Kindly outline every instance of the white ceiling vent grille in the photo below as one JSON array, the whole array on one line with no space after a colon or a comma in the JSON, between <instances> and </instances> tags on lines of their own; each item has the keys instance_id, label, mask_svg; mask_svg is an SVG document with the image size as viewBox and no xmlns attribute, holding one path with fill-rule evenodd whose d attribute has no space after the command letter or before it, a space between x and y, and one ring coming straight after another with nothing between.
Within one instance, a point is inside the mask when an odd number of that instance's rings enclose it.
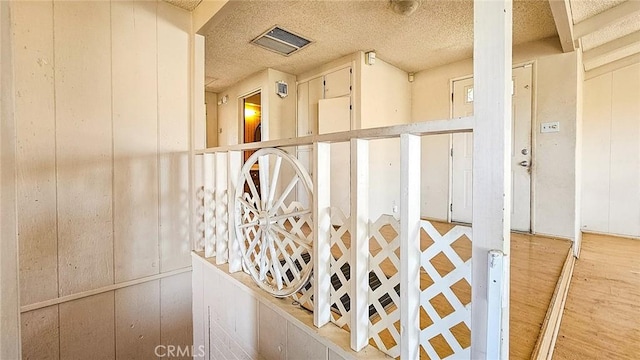
<instances>
[{"instance_id":1,"label":"white ceiling vent grille","mask_svg":"<svg viewBox=\"0 0 640 360\"><path fill-rule=\"evenodd\" d=\"M310 44L311 41L293 33L278 26L275 26L253 40L252 43L266 49L280 54L286 56L288 56L300 50Z\"/></svg>"}]
</instances>

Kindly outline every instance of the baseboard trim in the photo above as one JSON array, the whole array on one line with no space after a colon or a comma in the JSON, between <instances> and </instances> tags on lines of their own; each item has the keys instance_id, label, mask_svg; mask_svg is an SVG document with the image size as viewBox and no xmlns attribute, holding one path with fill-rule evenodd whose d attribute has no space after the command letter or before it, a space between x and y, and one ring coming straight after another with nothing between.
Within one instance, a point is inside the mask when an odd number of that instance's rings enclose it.
<instances>
[{"instance_id":1,"label":"baseboard trim","mask_svg":"<svg viewBox=\"0 0 640 360\"><path fill-rule=\"evenodd\" d=\"M562 271L557 283L539 335L531 357L532 360L551 360L558 334L571 279L576 259L573 254L573 250L569 249Z\"/></svg>"},{"instance_id":2,"label":"baseboard trim","mask_svg":"<svg viewBox=\"0 0 640 360\"><path fill-rule=\"evenodd\" d=\"M582 230L582 234L587 234L603 236L607 236L626 239L636 240L640 241L640 237L625 235L610 233L601 232L589 230Z\"/></svg>"}]
</instances>

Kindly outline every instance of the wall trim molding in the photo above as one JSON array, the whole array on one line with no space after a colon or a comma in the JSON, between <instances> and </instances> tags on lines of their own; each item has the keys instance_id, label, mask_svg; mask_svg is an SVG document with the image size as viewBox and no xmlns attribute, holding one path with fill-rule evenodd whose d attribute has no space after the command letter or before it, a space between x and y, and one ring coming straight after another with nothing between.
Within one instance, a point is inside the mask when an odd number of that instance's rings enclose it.
<instances>
[{"instance_id":1,"label":"wall trim molding","mask_svg":"<svg viewBox=\"0 0 640 360\"><path fill-rule=\"evenodd\" d=\"M31 304L22 306L20 308L20 313L24 313L35 310L67 302L84 298L91 296L132 286L156 280L162 279L192 271L192 266L186 267L166 272L127 281L77 293Z\"/></svg>"}]
</instances>

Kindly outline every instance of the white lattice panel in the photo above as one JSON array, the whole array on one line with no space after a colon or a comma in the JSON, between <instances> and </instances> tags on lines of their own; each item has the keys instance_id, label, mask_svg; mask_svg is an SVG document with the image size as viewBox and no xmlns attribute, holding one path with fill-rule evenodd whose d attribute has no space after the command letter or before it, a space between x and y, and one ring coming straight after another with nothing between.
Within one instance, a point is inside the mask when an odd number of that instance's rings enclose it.
<instances>
[{"instance_id":1,"label":"white lattice panel","mask_svg":"<svg viewBox=\"0 0 640 360\"><path fill-rule=\"evenodd\" d=\"M470 302L471 284L471 238L472 228L464 226L455 226L443 234L438 231L431 222L422 220L421 225L421 247L423 251L421 257L421 331L420 335L421 357L427 356L431 359L466 359L470 358L471 310Z\"/></svg>"},{"instance_id":2,"label":"white lattice panel","mask_svg":"<svg viewBox=\"0 0 640 360\"><path fill-rule=\"evenodd\" d=\"M349 266L351 237L350 232L350 219L345 216L339 207L331 207L331 233L330 237L331 251L330 275L332 284L330 288L331 316L331 321L335 324L340 327L350 326L350 297L348 293L350 288L350 268Z\"/></svg>"},{"instance_id":3,"label":"white lattice panel","mask_svg":"<svg viewBox=\"0 0 640 360\"><path fill-rule=\"evenodd\" d=\"M298 216L292 216L277 222L283 228L287 229L289 233L293 234L311 243L313 242L313 237L312 230L313 226L311 213ZM308 282L296 293L290 296L302 306L312 311L313 309L313 275L311 275ZM293 263L293 267L300 263L306 262L305 252L303 248L297 246L297 250L292 252L291 249L295 248L291 239L287 237L283 236L281 238L288 254ZM298 202L291 202L288 207L281 205L278 213L285 214L296 213L305 209L304 205ZM289 270L290 262L286 262L283 266L283 274ZM283 256L287 255L283 251ZM285 276L285 281L289 280Z\"/></svg>"},{"instance_id":4,"label":"white lattice panel","mask_svg":"<svg viewBox=\"0 0 640 360\"><path fill-rule=\"evenodd\" d=\"M370 317L369 336L380 350L393 357L398 357L400 353L400 308L399 310L400 300L399 294L400 290L400 263L399 220L389 215L382 215L379 219L370 225L369 261L370 279L369 293ZM376 313L371 313L374 308Z\"/></svg>"}]
</instances>

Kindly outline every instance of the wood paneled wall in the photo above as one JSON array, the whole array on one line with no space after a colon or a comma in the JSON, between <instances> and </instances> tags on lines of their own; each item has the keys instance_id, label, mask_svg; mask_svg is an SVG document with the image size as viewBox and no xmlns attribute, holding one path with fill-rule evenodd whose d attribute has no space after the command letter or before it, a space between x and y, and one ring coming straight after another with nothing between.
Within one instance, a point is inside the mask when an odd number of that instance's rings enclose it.
<instances>
[{"instance_id":1,"label":"wood paneled wall","mask_svg":"<svg viewBox=\"0 0 640 360\"><path fill-rule=\"evenodd\" d=\"M190 266L188 167L190 100L190 14L161 1L112 1L85 2L42 1L12 3L12 16L16 95L18 194L18 225L21 305L33 310L22 313L23 358L150 358L157 344L191 345L191 290L190 271L171 276L161 275ZM122 287L118 285L132 280L136 285ZM151 276L150 281L137 281Z\"/></svg>"}]
</instances>

